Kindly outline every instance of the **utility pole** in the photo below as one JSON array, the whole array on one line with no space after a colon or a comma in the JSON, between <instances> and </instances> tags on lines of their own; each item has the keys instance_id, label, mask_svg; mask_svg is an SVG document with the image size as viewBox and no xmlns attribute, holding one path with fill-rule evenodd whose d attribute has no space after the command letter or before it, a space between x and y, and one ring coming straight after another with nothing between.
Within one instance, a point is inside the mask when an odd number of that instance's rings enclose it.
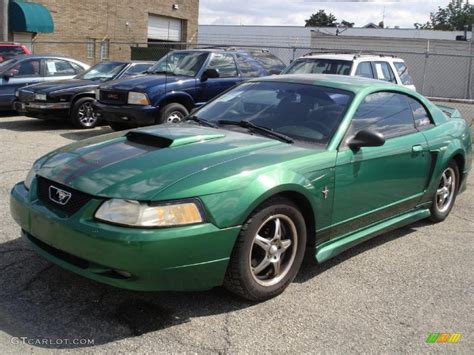
<instances>
[{"instance_id":1,"label":"utility pole","mask_svg":"<svg viewBox=\"0 0 474 355\"><path fill-rule=\"evenodd\" d=\"M0 0L0 19L1 25L0 32L1 30L0 38L1 36L1 41L6 42L8 42L8 8L9 0Z\"/></svg>"}]
</instances>

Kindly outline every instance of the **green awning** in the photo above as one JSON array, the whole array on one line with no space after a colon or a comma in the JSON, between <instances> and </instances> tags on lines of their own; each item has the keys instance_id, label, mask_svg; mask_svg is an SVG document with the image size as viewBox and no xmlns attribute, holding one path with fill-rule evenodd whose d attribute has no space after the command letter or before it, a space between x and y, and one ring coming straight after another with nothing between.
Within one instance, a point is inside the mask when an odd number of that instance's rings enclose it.
<instances>
[{"instance_id":1,"label":"green awning","mask_svg":"<svg viewBox=\"0 0 474 355\"><path fill-rule=\"evenodd\" d=\"M9 24L10 32L31 32L50 33L54 31L54 26L52 17L48 9L40 3L31 2L11 1L9 5Z\"/></svg>"}]
</instances>

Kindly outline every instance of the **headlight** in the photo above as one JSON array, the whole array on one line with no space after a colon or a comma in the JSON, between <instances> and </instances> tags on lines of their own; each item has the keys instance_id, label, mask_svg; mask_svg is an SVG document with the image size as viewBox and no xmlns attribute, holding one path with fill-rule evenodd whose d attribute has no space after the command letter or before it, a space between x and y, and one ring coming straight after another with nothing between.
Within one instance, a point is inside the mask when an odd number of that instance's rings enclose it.
<instances>
[{"instance_id":1,"label":"headlight","mask_svg":"<svg viewBox=\"0 0 474 355\"><path fill-rule=\"evenodd\" d=\"M47 99L47 95L45 94L35 94L35 100L40 101L46 101Z\"/></svg>"},{"instance_id":2,"label":"headlight","mask_svg":"<svg viewBox=\"0 0 474 355\"><path fill-rule=\"evenodd\" d=\"M99 100L100 98L100 89L95 89L95 96L96 100Z\"/></svg>"},{"instance_id":3,"label":"headlight","mask_svg":"<svg viewBox=\"0 0 474 355\"><path fill-rule=\"evenodd\" d=\"M128 97L128 104L139 105L149 105L150 103L148 98L146 94L138 92L129 92Z\"/></svg>"},{"instance_id":4,"label":"headlight","mask_svg":"<svg viewBox=\"0 0 474 355\"><path fill-rule=\"evenodd\" d=\"M28 173L25 179L24 184L26 188L27 189L29 190L31 186L31 184L36 175L38 171L39 170L37 166L33 165L33 166Z\"/></svg>"},{"instance_id":5,"label":"headlight","mask_svg":"<svg viewBox=\"0 0 474 355\"><path fill-rule=\"evenodd\" d=\"M100 220L107 222L134 227L164 227L184 225L200 223L205 221L198 206L194 201L178 201L174 203L158 205L152 205L135 201L115 199L111 199L103 203L97 211L95 217Z\"/></svg>"}]
</instances>

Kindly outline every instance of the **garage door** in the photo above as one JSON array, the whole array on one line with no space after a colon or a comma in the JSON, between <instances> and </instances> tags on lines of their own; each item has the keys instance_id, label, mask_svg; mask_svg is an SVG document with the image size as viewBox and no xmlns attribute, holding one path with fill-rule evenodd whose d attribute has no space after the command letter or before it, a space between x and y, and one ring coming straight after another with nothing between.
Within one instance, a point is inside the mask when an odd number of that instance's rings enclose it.
<instances>
[{"instance_id":1,"label":"garage door","mask_svg":"<svg viewBox=\"0 0 474 355\"><path fill-rule=\"evenodd\" d=\"M153 40L176 41L182 41L182 20L168 17L153 15L149 15L148 24L148 38Z\"/></svg>"},{"instance_id":2,"label":"garage door","mask_svg":"<svg viewBox=\"0 0 474 355\"><path fill-rule=\"evenodd\" d=\"M13 41L16 43L20 43L26 45L31 51L33 36L33 34L28 32L14 32L13 35Z\"/></svg>"}]
</instances>

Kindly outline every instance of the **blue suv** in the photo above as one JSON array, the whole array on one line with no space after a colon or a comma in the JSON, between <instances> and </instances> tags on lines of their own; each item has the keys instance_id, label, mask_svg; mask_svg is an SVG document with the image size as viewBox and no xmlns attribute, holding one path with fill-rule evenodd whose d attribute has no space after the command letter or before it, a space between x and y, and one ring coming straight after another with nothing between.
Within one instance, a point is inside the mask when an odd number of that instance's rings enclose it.
<instances>
[{"instance_id":1,"label":"blue suv","mask_svg":"<svg viewBox=\"0 0 474 355\"><path fill-rule=\"evenodd\" d=\"M113 81L101 85L96 91L95 109L101 116L114 130L118 130L147 125L178 122L188 115L192 108L203 104L234 85L246 79L280 73L285 67L283 62L266 50L213 49L204 49L181 50L170 52L147 71L145 75Z\"/></svg>"}]
</instances>

